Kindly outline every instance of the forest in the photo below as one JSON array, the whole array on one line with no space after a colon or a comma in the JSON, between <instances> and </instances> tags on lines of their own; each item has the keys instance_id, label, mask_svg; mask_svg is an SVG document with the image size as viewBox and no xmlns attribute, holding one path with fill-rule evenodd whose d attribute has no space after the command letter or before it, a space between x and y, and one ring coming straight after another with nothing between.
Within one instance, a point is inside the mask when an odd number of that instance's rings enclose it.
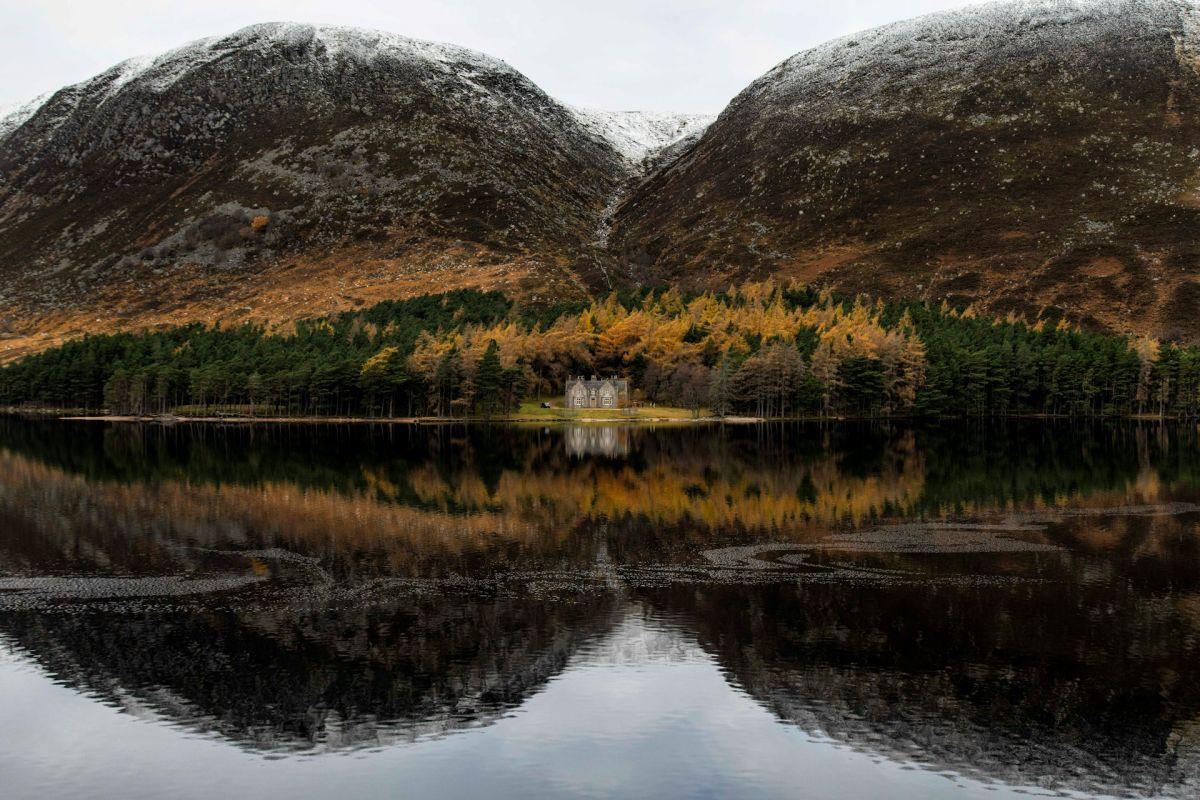
<instances>
[{"instance_id":1,"label":"forest","mask_svg":"<svg viewBox=\"0 0 1200 800\"><path fill-rule=\"evenodd\" d=\"M232 413L275 415L489 417L512 413L525 398L559 396L568 375L619 374L630 378L635 403L677 406L721 416L970 416L1007 414L1196 416L1200 411L1200 348L1083 330L1070 324L982 317L968 307L838 297L799 284L750 283L723 293L686 294L675 288L620 292L596 299L531 308L495 292L465 290L383 302L367 308L275 327L191 325L162 330L87 336L0 368L0 406L74 409L125 414Z\"/></svg>"}]
</instances>

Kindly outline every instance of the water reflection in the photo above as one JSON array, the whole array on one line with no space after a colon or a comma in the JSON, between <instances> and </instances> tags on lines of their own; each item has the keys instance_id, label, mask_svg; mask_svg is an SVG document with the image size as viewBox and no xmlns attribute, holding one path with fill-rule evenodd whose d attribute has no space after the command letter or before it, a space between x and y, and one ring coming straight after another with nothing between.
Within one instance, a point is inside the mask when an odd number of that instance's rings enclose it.
<instances>
[{"instance_id":1,"label":"water reflection","mask_svg":"<svg viewBox=\"0 0 1200 800\"><path fill-rule=\"evenodd\" d=\"M103 702L264 754L323 753L394 747L497 724L567 677L598 664L666 668L701 663L719 671L728 686L808 738L904 766L1018 787L1184 797L1200 790L1200 551L1196 428L1020 422L934 429L856 425L641 429L154 427L37 423L0 420L0 648L32 660L53 680ZM574 735L601 747L593 708L573 708ZM613 672L590 678L610 692L622 687ZM740 736L713 721L712 737ZM535 762L540 742L520 755Z\"/></svg>"},{"instance_id":2,"label":"water reflection","mask_svg":"<svg viewBox=\"0 0 1200 800\"><path fill-rule=\"evenodd\" d=\"M630 432L629 428L613 425L573 425L565 428L562 433L565 449L568 454L579 457L595 455L615 457L628 455L630 448Z\"/></svg>"}]
</instances>

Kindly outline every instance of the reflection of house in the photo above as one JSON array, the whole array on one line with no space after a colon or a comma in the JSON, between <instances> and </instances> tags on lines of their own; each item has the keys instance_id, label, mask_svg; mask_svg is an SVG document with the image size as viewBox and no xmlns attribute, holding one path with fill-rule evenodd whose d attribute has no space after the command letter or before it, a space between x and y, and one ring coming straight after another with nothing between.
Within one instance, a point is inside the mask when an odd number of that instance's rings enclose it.
<instances>
[{"instance_id":1,"label":"reflection of house","mask_svg":"<svg viewBox=\"0 0 1200 800\"><path fill-rule=\"evenodd\" d=\"M566 452L572 456L600 455L612 457L628 455L630 447L629 431L627 428L606 425L593 427L579 426L567 427L564 432L564 441Z\"/></svg>"},{"instance_id":2,"label":"reflection of house","mask_svg":"<svg viewBox=\"0 0 1200 800\"><path fill-rule=\"evenodd\" d=\"M628 384L626 380L613 377L600 379L594 376L589 380L582 377L568 379L565 390L565 407L570 408L619 408L628 404Z\"/></svg>"}]
</instances>

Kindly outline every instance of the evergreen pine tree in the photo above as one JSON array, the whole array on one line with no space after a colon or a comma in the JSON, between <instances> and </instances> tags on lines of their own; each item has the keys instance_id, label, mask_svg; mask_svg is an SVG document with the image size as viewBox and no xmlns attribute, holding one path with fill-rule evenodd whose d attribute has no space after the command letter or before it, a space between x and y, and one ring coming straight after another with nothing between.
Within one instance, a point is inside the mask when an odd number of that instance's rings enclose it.
<instances>
[{"instance_id":1,"label":"evergreen pine tree","mask_svg":"<svg viewBox=\"0 0 1200 800\"><path fill-rule=\"evenodd\" d=\"M479 360L475 370L474 385L478 407L488 419L503 403L502 392L504 388L504 370L499 357L499 347L495 339L490 339L483 356Z\"/></svg>"}]
</instances>

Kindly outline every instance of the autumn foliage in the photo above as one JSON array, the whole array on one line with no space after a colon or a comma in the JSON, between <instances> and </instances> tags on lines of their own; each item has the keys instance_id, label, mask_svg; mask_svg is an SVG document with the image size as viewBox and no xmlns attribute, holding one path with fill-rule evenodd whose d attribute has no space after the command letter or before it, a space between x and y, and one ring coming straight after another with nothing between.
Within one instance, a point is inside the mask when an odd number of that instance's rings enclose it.
<instances>
[{"instance_id":1,"label":"autumn foliage","mask_svg":"<svg viewBox=\"0 0 1200 800\"><path fill-rule=\"evenodd\" d=\"M195 325L151 332L86 337L0 369L0 405L41 405L146 414L176 410L280 415L489 416L513 411L525 397L559 397L569 375L621 375L630 381L633 402L705 409L716 415L973 415L1019 413L1200 415L1200 349L1087 331L1058 322L985 318L968 308L838 297L802 285L767 282L744 284L727 292L687 295L676 289L616 292L590 301L535 307L518 305L498 293L463 290L394 301L269 331L252 325L228 329Z\"/></svg>"},{"instance_id":2,"label":"autumn foliage","mask_svg":"<svg viewBox=\"0 0 1200 800\"><path fill-rule=\"evenodd\" d=\"M634 376L637 396L646 401L693 407L715 405L721 410L745 407L760 415L780 415L819 408L830 411L840 390L848 379L841 367L858 361L868 365L869 381L878 376L877 412L912 411L925 372L924 347L907 314L888 328L882 322L883 306L859 301L845 303L821 294L804 304L796 301L800 287L780 287L768 282L747 284L727 294L706 293L687 299L676 289L647 294L636 302L625 303L614 293L543 325L525 325L508 318L492 324L422 332L409 362L413 373L435 383L437 368L454 352L464 365L476 364L492 341L496 343L503 366L516 372L530 394L557 394L569 374L628 374Z\"/></svg>"}]
</instances>

